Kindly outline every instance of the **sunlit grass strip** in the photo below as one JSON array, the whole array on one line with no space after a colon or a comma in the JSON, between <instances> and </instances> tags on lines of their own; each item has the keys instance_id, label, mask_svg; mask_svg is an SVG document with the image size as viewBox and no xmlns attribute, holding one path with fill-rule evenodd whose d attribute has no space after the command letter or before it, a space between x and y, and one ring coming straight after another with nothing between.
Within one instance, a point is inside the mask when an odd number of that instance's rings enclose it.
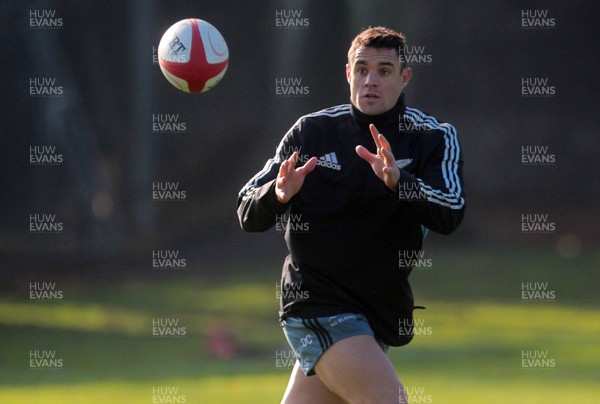
<instances>
[{"instance_id":1,"label":"sunlit grass strip","mask_svg":"<svg viewBox=\"0 0 600 404\"><path fill-rule=\"evenodd\" d=\"M46 385L33 387L3 388L0 392L0 402L15 404L74 404L78 403L95 404L116 403L147 404L152 402L152 388L158 386L177 386L180 394L185 395L187 403L219 404L238 403L246 404L265 403L279 403L289 375L265 375L214 377L195 379L167 379L159 381L140 383L95 383L64 386L50 386ZM526 404L565 403L593 404L600 394L600 389L597 385L566 381L552 383L527 380L513 380L497 382L489 379L475 381L461 377L460 372L411 377L405 383L413 392L410 402L485 404L507 403Z\"/></svg>"},{"instance_id":2,"label":"sunlit grass strip","mask_svg":"<svg viewBox=\"0 0 600 404\"><path fill-rule=\"evenodd\" d=\"M574 335L588 335L598 337L600 333L600 310L569 307L562 306L552 303L535 304L530 303L516 304L488 303L483 302L473 303L463 303L435 301L428 305L428 310L414 312L415 318L424 319L425 324L432 327L434 335L438 333L444 336L442 343L445 345L470 343L475 344L486 343L485 335L502 335L502 339L506 342L522 342L534 338L539 339L541 334L547 338L558 338Z\"/></svg>"},{"instance_id":3,"label":"sunlit grass strip","mask_svg":"<svg viewBox=\"0 0 600 404\"><path fill-rule=\"evenodd\" d=\"M600 310L562 307L553 303L539 304L457 303L435 301L428 304L428 310L415 312L415 317L424 319L426 325L432 327L434 336L443 336L443 345L469 342L477 345L486 339L481 336L491 333L502 335L505 341L522 342L532 338L539 338L540 333L555 337L566 336L575 333L580 336L587 334L600 335ZM0 301L0 323L8 325L28 325L44 328L113 332L135 335L148 334L153 317L162 314L127 310L99 304L84 304L80 305L67 303L55 304L25 303ZM264 321L270 317L276 322L275 312L265 316L258 307L269 303L259 293L250 291L246 288L234 288L237 294L230 290L221 294L217 291L200 294L197 298L205 301L212 309L227 303L231 310L218 316L214 313L188 311L183 314L165 304L161 309L173 317L185 317L185 322L193 330L199 332L208 325L209 321L217 317L250 327L252 323L248 317L248 306L256 305L254 314ZM242 313L230 308L246 307Z\"/></svg>"}]
</instances>

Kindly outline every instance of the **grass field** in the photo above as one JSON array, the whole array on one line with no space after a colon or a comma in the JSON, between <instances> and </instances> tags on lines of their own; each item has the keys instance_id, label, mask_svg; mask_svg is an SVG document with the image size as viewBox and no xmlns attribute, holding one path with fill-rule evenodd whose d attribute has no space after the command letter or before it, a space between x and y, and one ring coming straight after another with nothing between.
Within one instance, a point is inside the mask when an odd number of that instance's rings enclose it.
<instances>
[{"instance_id":1,"label":"grass field","mask_svg":"<svg viewBox=\"0 0 600 404\"><path fill-rule=\"evenodd\" d=\"M207 403L279 403L291 369L277 361L275 356L288 349L276 319L275 283L279 276L275 268L272 273L232 277L183 279L179 273L166 282L127 282L99 287L59 284L55 287L65 292L62 300L31 302L27 290L0 297L0 403L142 403L165 402ZM411 393L411 403L595 403L600 395L600 313L597 294L598 276L592 272L599 265L595 257L573 259L566 263L548 254L508 257L490 252L465 256L432 255L432 268L415 270L411 276L418 304L426 305L428 310L416 311L421 334L407 347L390 349L389 354L403 382ZM218 324L227 326L240 345L240 353L235 358L219 359L209 354L205 346L210 333ZM555 294L555 300L525 302L521 300L521 282L544 281ZM152 321L157 318L170 318L185 328L185 336L156 337L152 335ZM30 352L51 352L62 361L62 367L31 369ZM544 360L526 362L532 367L523 367L523 353L533 356L545 356ZM586 270L586 277L573 275Z\"/></svg>"}]
</instances>

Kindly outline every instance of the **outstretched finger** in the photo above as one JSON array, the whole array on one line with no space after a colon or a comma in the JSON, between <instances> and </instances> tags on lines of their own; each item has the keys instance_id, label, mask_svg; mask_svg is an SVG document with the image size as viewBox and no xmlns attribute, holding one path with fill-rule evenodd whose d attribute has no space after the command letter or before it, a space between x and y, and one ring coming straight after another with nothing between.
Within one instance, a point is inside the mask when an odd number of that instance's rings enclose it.
<instances>
[{"instance_id":1,"label":"outstretched finger","mask_svg":"<svg viewBox=\"0 0 600 404\"><path fill-rule=\"evenodd\" d=\"M291 169L295 168L296 162L297 164L298 156L298 152L294 151L292 155L288 160L290 165L289 166L290 170Z\"/></svg>"},{"instance_id":2,"label":"outstretched finger","mask_svg":"<svg viewBox=\"0 0 600 404\"><path fill-rule=\"evenodd\" d=\"M385 146L383 149L382 147L382 152L384 164L387 166L391 166L395 165L395 159L392 152L387 148Z\"/></svg>"},{"instance_id":3,"label":"outstretched finger","mask_svg":"<svg viewBox=\"0 0 600 404\"><path fill-rule=\"evenodd\" d=\"M384 148L388 150L391 150L391 146L383 134L378 134L378 139L382 148Z\"/></svg>"},{"instance_id":4,"label":"outstretched finger","mask_svg":"<svg viewBox=\"0 0 600 404\"><path fill-rule=\"evenodd\" d=\"M288 160L284 160L281 164L279 168L278 177L284 177L287 175L288 169Z\"/></svg>"},{"instance_id":5,"label":"outstretched finger","mask_svg":"<svg viewBox=\"0 0 600 404\"><path fill-rule=\"evenodd\" d=\"M287 177L285 176L279 175L276 180L276 186L281 189L284 187L287 182Z\"/></svg>"},{"instance_id":6,"label":"outstretched finger","mask_svg":"<svg viewBox=\"0 0 600 404\"><path fill-rule=\"evenodd\" d=\"M383 153L382 151L383 156L381 156L385 159L387 159L386 164L387 165L389 165L387 161L391 161L391 163L394 163L394 158L393 154L391 150L391 146L385 137L381 134L379 134L379 138L381 145L382 143L382 147Z\"/></svg>"},{"instance_id":7,"label":"outstretched finger","mask_svg":"<svg viewBox=\"0 0 600 404\"><path fill-rule=\"evenodd\" d=\"M281 181L279 183L284 184L288 176L293 169L294 171L295 162L294 158L296 153L296 151L291 157L286 160L283 161L280 167L278 176Z\"/></svg>"},{"instance_id":8,"label":"outstretched finger","mask_svg":"<svg viewBox=\"0 0 600 404\"><path fill-rule=\"evenodd\" d=\"M375 144L378 150L379 149L383 146L382 145L379 139L379 133L377 129L374 124L370 124L369 127L371 133L375 143Z\"/></svg>"}]
</instances>

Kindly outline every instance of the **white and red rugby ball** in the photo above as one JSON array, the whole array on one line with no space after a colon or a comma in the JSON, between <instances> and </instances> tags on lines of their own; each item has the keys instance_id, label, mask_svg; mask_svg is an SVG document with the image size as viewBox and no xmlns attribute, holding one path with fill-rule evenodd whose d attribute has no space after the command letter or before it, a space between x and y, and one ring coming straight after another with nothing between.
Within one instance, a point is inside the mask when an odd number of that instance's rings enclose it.
<instances>
[{"instance_id":1,"label":"white and red rugby ball","mask_svg":"<svg viewBox=\"0 0 600 404\"><path fill-rule=\"evenodd\" d=\"M178 89L190 93L201 93L209 90L216 86L223 77L227 69L229 58L228 47L222 35L213 25L201 19L189 18L180 21L174 24L163 34L158 47L158 61L162 72L169 82Z\"/></svg>"}]
</instances>

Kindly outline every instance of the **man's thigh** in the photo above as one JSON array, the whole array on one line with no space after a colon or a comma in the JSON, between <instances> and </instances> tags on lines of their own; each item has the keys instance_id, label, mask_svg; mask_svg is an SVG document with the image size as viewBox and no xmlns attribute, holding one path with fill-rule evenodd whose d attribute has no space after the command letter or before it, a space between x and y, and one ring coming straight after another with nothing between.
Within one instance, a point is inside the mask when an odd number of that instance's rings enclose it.
<instances>
[{"instance_id":1,"label":"man's thigh","mask_svg":"<svg viewBox=\"0 0 600 404\"><path fill-rule=\"evenodd\" d=\"M343 404L344 402L340 397L330 391L320 380L318 376L306 376L301 370L299 362L296 361L286 390L282 400L282 404L321 404Z\"/></svg>"},{"instance_id":2,"label":"man's thigh","mask_svg":"<svg viewBox=\"0 0 600 404\"><path fill-rule=\"evenodd\" d=\"M398 404L403 398L403 388L389 359L373 337L369 335L357 335L340 340L327 349L316 364L315 370L322 383L341 398L350 403L391 403Z\"/></svg>"}]
</instances>

